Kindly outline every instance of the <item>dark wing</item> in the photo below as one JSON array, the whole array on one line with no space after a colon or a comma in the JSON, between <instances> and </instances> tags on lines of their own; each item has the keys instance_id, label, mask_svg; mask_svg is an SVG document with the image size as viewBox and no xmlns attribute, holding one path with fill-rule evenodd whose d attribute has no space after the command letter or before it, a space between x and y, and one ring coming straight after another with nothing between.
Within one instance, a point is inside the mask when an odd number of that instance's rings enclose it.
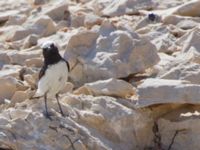
<instances>
[{"instance_id":1,"label":"dark wing","mask_svg":"<svg viewBox=\"0 0 200 150\"><path fill-rule=\"evenodd\" d=\"M69 61L67 61L64 59L63 59L66 63L68 70L69 72L70 70L70 66L68 62Z\"/></svg>"},{"instance_id":2,"label":"dark wing","mask_svg":"<svg viewBox=\"0 0 200 150\"><path fill-rule=\"evenodd\" d=\"M43 77L47 68L47 66L43 66L40 71L39 74L39 80Z\"/></svg>"}]
</instances>

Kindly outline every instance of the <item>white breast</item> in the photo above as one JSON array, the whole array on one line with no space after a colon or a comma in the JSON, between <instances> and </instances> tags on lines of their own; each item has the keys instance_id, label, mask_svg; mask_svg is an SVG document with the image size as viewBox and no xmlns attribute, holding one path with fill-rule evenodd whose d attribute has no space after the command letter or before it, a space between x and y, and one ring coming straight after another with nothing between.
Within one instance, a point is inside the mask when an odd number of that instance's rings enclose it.
<instances>
[{"instance_id":1,"label":"white breast","mask_svg":"<svg viewBox=\"0 0 200 150\"><path fill-rule=\"evenodd\" d=\"M48 97L53 97L63 89L66 82L68 78L68 70L66 62L62 61L61 61L58 63L53 65L49 65L43 77L39 80L38 85L38 89L36 93L37 96L41 96L45 94L46 92Z\"/></svg>"}]
</instances>

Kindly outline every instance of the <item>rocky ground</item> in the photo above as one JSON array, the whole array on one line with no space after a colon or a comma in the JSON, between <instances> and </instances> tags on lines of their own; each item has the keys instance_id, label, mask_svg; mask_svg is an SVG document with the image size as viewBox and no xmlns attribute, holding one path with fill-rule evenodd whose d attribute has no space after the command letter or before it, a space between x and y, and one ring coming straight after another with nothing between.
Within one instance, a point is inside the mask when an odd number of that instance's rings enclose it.
<instances>
[{"instance_id":1,"label":"rocky ground","mask_svg":"<svg viewBox=\"0 0 200 150\"><path fill-rule=\"evenodd\" d=\"M1 0L0 5L0 150L7 150L138 150L200 150L200 30L200 0L194 0L85 0L76 0L72 1L62 0ZM60 100L66 117L61 116L55 99L47 100L52 116L52 121L43 116L44 106L44 99L30 99L37 87L38 73L43 63L41 44L48 40L56 42L63 57L69 61L71 69L69 79L61 93Z\"/></svg>"}]
</instances>

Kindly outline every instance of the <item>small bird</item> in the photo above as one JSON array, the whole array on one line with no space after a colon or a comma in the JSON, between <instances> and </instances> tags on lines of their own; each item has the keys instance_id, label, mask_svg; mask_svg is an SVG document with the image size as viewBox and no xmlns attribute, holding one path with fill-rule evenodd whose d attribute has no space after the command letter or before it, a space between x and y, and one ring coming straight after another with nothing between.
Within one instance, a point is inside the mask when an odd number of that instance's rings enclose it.
<instances>
[{"instance_id":1,"label":"small bird","mask_svg":"<svg viewBox=\"0 0 200 150\"><path fill-rule=\"evenodd\" d=\"M60 111L61 115L64 116L61 106L59 102L59 92L64 88L65 84L65 83L68 79L69 69L70 71L69 63L64 58L63 59L59 53L58 48L55 43L51 41L46 41L48 42L43 43L42 47L44 60L43 66L40 71L39 74L38 88L34 97L43 97L44 95L45 109L45 116L48 118L50 118L47 105L47 98L51 98L55 97L57 101Z\"/></svg>"}]
</instances>

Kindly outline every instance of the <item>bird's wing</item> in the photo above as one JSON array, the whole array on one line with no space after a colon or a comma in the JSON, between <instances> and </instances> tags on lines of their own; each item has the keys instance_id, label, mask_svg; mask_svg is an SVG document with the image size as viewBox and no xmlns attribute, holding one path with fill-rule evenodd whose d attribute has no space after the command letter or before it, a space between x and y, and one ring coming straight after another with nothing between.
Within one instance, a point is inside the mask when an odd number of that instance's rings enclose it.
<instances>
[{"instance_id":1,"label":"bird's wing","mask_svg":"<svg viewBox=\"0 0 200 150\"><path fill-rule=\"evenodd\" d=\"M64 59L63 59L66 63L68 70L69 72L70 70L70 66L68 62L69 61L67 61Z\"/></svg>"},{"instance_id":2,"label":"bird's wing","mask_svg":"<svg viewBox=\"0 0 200 150\"><path fill-rule=\"evenodd\" d=\"M40 71L39 74L39 80L43 77L47 68L47 66L43 66Z\"/></svg>"}]
</instances>

